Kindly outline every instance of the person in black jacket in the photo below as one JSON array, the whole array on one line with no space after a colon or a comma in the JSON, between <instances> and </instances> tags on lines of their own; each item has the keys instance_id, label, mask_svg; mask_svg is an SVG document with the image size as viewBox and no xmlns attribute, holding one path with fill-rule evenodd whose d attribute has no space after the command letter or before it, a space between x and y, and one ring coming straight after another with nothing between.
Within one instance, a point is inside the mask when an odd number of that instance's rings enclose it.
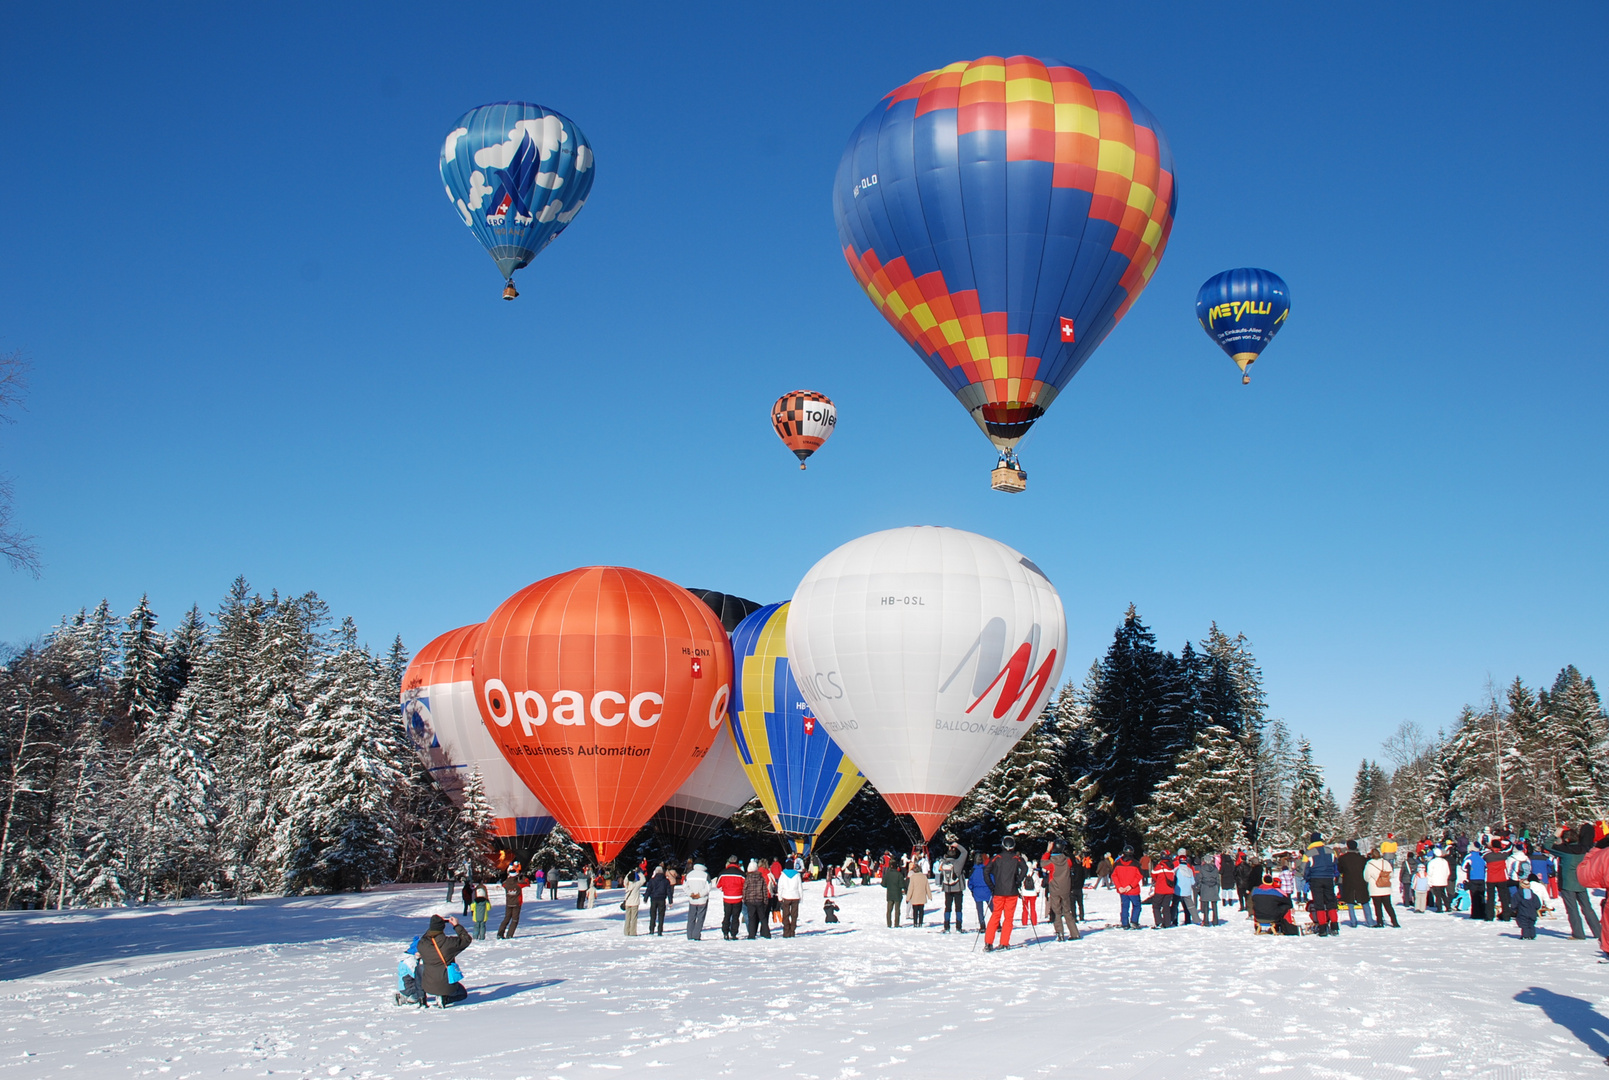
<instances>
[{"instance_id":1,"label":"person in black jacket","mask_svg":"<svg viewBox=\"0 0 1609 1080\"><path fill-rule=\"evenodd\" d=\"M1369 904L1370 898L1364 875L1364 867L1367 860L1359 850L1357 839L1347 841L1346 850L1336 861L1340 877L1340 902L1348 905L1350 927L1357 927L1357 909L1362 908L1365 927L1370 924Z\"/></svg>"},{"instance_id":2,"label":"person in black jacket","mask_svg":"<svg viewBox=\"0 0 1609 1080\"><path fill-rule=\"evenodd\" d=\"M1241 909L1246 912L1246 918L1252 918L1250 899L1252 892L1260 886L1264 875L1262 865L1256 853L1250 853L1234 869L1234 882Z\"/></svg>"},{"instance_id":3,"label":"person in black jacket","mask_svg":"<svg viewBox=\"0 0 1609 1080\"><path fill-rule=\"evenodd\" d=\"M1008 948L1021 886L1028 872L1028 866L1015 849L1015 838L1008 836L1002 840L1002 853L989 862L986 874L992 897L992 910L985 932L985 952L994 952L994 940L998 931L1002 949Z\"/></svg>"},{"instance_id":4,"label":"person in black jacket","mask_svg":"<svg viewBox=\"0 0 1609 1080\"><path fill-rule=\"evenodd\" d=\"M1075 851L1069 858L1071 914L1074 921L1072 937L1077 938L1077 921L1086 919L1084 889L1088 872L1083 854Z\"/></svg>"},{"instance_id":5,"label":"person in black jacket","mask_svg":"<svg viewBox=\"0 0 1609 1080\"><path fill-rule=\"evenodd\" d=\"M665 916L668 903L673 895L674 887L665 873L663 866L658 866L645 888L649 901L649 935L663 936Z\"/></svg>"},{"instance_id":6,"label":"person in black jacket","mask_svg":"<svg viewBox=\"0 0 1609 1080\"><path fill-rule=\"evenodd\" d=\"M449 982L447 969L457 955L470 946L472 939L468 930L452 917L445 920L439 915L432 915L425 935L421 937L417 948L420 961L420 987L427 1000L429 995L437 995L442 1008L467 998L467 990L461 982ZM450 923L456 931L456 938L445 935L445 928Z\"/></svg>"}]
</instances>

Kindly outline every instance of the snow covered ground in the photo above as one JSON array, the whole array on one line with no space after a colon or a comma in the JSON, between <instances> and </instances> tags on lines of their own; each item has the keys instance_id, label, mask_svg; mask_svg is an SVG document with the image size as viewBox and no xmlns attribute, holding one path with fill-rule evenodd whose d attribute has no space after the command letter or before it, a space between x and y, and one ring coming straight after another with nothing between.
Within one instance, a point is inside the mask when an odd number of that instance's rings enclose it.
<instances>
[{"instance_id":1,"label":"snow covered ground","mask_svg":"<svg viewBox=\"0 0 1609 1080\"><path fill-rule=\"evenodd\" d=\"M580 913L571 900L528 902L518 939L477 943L462 958L472 995L446 1012L392 1006L392 972L402 947L432 912L457 913L441 886L391 888L363 895L83 912L0 913L0 1077L251 1076L428 1077L432 1080L609 1077L987 1078L1098 1075L1116 1077L1605 1077L1609 1044L1609 970L1593 945L1561 937L1562 917L1544 920L1540 941L1522 943L1510 926L1405 912L1403 929L1345 931L1339 939L1255 937L1236 912L1223 927L1131 932L1102 928L1117 915L1114 893L1092 893L1084 941L1026 947L986 956L971 935L883 927L883 895L877 886L848 891L838 927L821 923L820 884L811 884L798 939L723 942L716 917L701 943L685 941L679 902L664 938L624 938L617 899Z\"/></svg>"}]
</instances>

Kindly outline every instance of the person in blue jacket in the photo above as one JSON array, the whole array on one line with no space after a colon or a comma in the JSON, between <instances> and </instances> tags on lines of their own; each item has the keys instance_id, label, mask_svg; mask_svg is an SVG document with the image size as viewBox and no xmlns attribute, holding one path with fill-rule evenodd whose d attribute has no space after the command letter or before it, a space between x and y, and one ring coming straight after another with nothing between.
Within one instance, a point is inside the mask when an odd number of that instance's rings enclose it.
<instances>
[{"instance_id":1,"label":"person in blue jacket","mask_svg":"<svg viewBox=\"0 0 1609 1080\"><path fill-rule=\"evenodd\" d=\"M1463 863L1467 878L1468 893L1470 900L1470 919L1485 919L1486 904L1485 899L1485 891L1486 863L1479 847L1472 846Z\"/></svg>"},{"instance_id":2,"label":"person in blue jacket","mask_svg":"<svg viewBox=\"0 0 1609 1080\"><path fill-rule=\"evenodd\" d=\"M1336 884L1339 873L1335 859L1319 832L1312 832L1307 850L1308 862L1305 873L1311 898L1310 909L1319 936L1338 936L1338 899L1336 893Z\"/></svg>"},{"instance_id":3,"label":"person in blue jacket","mask_svg":"<svg viewBox=\"0 0 1609 1080\"><path fill-rule=\"evenodd\" d=\"M968 887L975 902L978 915L979 934L987 924L993 900L993 895L986 874L988 857L979 851L975 856L976 860L968 881Z\"/></svg>"}]
</instances>

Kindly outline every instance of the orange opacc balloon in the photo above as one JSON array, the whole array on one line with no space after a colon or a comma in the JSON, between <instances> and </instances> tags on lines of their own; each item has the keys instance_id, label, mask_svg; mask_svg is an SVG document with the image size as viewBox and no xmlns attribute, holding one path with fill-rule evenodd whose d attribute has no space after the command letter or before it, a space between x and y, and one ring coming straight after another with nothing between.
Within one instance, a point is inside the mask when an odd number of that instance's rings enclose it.
<instances>
[{"instance_id":1,"label":"orange opacc balloon","mask_svg":"<svg viewBox=\"0 0 1609 1080\"><path fill-rule=\"evenodd\" d=\"M512 767L576 841L592 844L600 861L612 859L694 770L719 736L729 700L732 665L729 640L718 618L701 600L677 585L641 571L616 567L585 567L545 579L518 592L493 611L474 659L475 690L483 721Z\"/></svg>"}]
</instances>

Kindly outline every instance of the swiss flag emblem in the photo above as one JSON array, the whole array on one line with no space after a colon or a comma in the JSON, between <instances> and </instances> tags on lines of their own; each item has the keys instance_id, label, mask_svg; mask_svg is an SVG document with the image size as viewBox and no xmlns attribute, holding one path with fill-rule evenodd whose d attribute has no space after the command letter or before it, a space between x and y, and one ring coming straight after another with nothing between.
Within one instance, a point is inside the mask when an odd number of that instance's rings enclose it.
<instances>
[{"instance_id":1,"label":"swiss flag emblem","mask_svg":"<svg viewBox=\"0 0 1609 1080\"><path fill-rule=\"evenodd\" d=\"M816 725L816 720L812 715L806 714L803 719L803 727L806 734L813 735Z\"/></svg>"},{"instance_id":2,"label":"swiss flag emblem","mask_svg":"<svg viewBox=\"0 0 1609 1080\"><path fill-rule=\"evenodd\" d=\"M691 677L696 679L702 677L702 664L701 659L694 656L691 660Z\"/></svg>"},{"instance_id":3,"label":"swiss flag emblem","mask_svg":"<svg viewBox=\"0 0 1609 1080\"><path fill-rule=\"evenodd\" d=\"M1060 322L1061 340L1065 343L1071 343L1075 341L1075 334L1074 321L1066 317L1060 317Z\"/></svg>"}]
</instances>

